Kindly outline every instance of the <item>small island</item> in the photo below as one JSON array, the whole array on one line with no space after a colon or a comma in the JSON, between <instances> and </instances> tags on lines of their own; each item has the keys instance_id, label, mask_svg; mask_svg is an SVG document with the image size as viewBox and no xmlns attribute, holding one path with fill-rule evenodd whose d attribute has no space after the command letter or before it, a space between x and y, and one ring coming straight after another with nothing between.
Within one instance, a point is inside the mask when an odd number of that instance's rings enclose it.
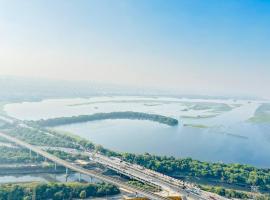
<instances>
[{"instance_id":1,"label":"small island","mask_svg":"<svg viewBox=\"0 0 270 200\"><path fill-rule=\"evenodd\" d=\"M255 123L262 123L269 124L270 122L270 103L264 103L260 105L256 110L253 117L251 117L248 121L248 122Z\"/></svg>"},{"instance_id":2,"label":"small island","mask_svg":"<svg viewBox=\"0 0 270 200\"><path fill-rule=\"evenodd\" d=\"M174 126L178 125L178 120L173 118L155 114L151 114L139 112L126 111L124 112L118 112L102 113L98 113L90 115L83 115L68 117L63 117L47 119L42 119L34 122L41 126L45 126L50 127L63 125L77 123L81 123L85 122L101 120L112 119L120 119L141 120L147 120L156 122L170 126ZM30 121L33 122L35 121Z\"/></svg>"}]
</instances>

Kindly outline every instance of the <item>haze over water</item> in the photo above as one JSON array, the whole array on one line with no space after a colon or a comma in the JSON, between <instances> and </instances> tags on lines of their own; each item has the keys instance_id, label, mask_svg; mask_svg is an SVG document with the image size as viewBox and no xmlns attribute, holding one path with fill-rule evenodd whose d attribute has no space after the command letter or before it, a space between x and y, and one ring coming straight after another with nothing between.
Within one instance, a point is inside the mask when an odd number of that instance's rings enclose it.
<instances>
[{"instance_id":1,"label":"haze over water","mask_svg":"<svg viewBox=\"0 0 270 200\"><path fill-rule=\"evenodd\" d=\"M270 167L270 136L267 134L270 130L270 126L265 124L250 123L246 121L253 116L255 111L261 103L257 101L249 102L245 101L219 100L185 99L168 98L130 97L96 97L88 99L78 99L46 100L41 102L10 104L4 107L8 114L19 119L36 120L44 118L48 118L105 112L122 111L134 111L159 114L173 117L178 119L180 123L179 126L171 127L153 122L134 120L106 120L75 124L66 125L57 127L57 129L71 132L110 149L123 152L140 153L146 152L161 155L180 157L190 157L200 160L217 162L249 164L261 167ZM225 106L223 104L233 106L233 110L218 112L212 109L216 106ZM207 105L215 106L210 109L186 110L191 105L209 106ZM198 115L208 117L198 118ZM217 115L213 117L213 112Z\"/></svg>"}]
</instances>

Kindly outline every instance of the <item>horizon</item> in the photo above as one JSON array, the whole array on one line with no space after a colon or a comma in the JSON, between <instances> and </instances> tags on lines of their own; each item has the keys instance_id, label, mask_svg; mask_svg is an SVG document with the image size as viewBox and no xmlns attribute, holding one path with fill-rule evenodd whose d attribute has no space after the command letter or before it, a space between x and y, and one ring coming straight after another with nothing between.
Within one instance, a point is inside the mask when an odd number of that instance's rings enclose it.
<instances>
[{"instance_id":1,"label":"horizon","mask_svg":"<svg viewBox=\"0 0 270 200\"><path fill-rule=\"evenodd\" d=\"M217 2L208 0L203 2L197 1L166 2L162 1L116 1L75 1L29 1L0 1L0 44L0 75L42 78L73 81L87 81L143 88L156 88L180 93L214 95L256 96L269 99L270 95L266 86L270 84L270 73L269 62L270 43L268 36L270 32L270 2L262 1L221 1Z\"/></svg>"},{"instance_id":2,"label":"horizon","mask_svg":"<svg viewBox=\"0 0 270 200\"><path fill-rule=\"evenodd\" d=\"M138 199L161 200L168 199L191 200L226 200L239 199L270 200L270 39L270 0L83 0L0 0L0 200L61 199Z\"/></svg>"},{"instance_id":3,"label":"horizon","mask_svg":"<svg viewBox=\"0 0 270 200\"><path fill-rule=\"evenodd\" d=\"M134 85L123 85L123 84L100 82L88 80L71 80L59 79L51 78L22 76L4 75L0 75L0 79L9 92L9 90L17 91L20 87L24 86L24 90L31 89L33 88L26 88L27 85L31 84L35 84L37 90L43 91L45 85L49 86L49 85L55 89L55 86L57 86L58 90L62 88L69 87L83 91L87 88L90 87L93 91L90 92L89 95L94 91L98 94L122 95L133 96L157 96L178 97L185 98L183 97L199 99L201 98L220 99L226 99L259 100L270 100L270 98L267 98L254 95L244 94L240 95L227 93L228 94L215 94L201 93L183 92L175 90L155 88L156 87L142 87ZM54 98L52 95L52 99Z\"/></svg>"}]
</instances>

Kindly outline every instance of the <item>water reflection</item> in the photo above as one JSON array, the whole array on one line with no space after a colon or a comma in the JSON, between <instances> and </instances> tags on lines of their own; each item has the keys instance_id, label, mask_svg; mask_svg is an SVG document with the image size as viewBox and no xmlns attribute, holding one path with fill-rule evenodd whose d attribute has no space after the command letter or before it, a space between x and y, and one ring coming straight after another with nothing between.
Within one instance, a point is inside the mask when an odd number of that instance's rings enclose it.
<instances>
[{"instance_id":1,"label":"water reflection","mask_svg":"<svg viewBox=\"0 0 270 200\"><path fill-rule=\"evenodd\" d=\"M87 99L69 99L47 100L40 102L9 104L5 108L9 115L21 119L31 119L35 120L43 118L48 118L86 114L91 114L99 112L128 111L133 111L160 114L177 118L180 122L179 126L175 127L170 127L156 123L144 121L128 120L108 120L69 125L58 127L59 129L75 133L96 143L104 146L113 150L136 153L142 153L147 152L160 155L170 155L178 157L190 157L201 160L210 161L217 161L229 163L236 162L246 164L250 164L261 167L270 167L270 130L269 125L265 125L248 123L247 120L254 115L255 111L261 103L256 101L247 102L247 101L220 100L190 99L136 97L95 97ZM231 110L224 109L218 112L215 108L217 106L222 108L225 106L220 104L225 104L235 108ZM190 109L195 103L197 109ZM216 117L211 117L203 118L207 115Z\"/></svg>"},{"instance_id":2,"label":"water reflection","mask_svg":"<svg viewBox=\"0 0 270 200\"><path fill-rule=\"evenodd\" d=\"M73 173L69 174L67 180L65 174L54 174L43 173L39 174L30 174L24 175L20 174L10 175L1 175L0 178L0 184L7 183L12 183L35 182L67 182L73 182L81 180L83 182L94 183L99 182L98 180L90 177L86 175L77 173Z\"/></svg>"},{"instance_id":3,"label":"water reflection","mask_svg":"<svg viewBox=\"0 0 270 200\"><path fill-rule=\"evenodd\" d=\"M68 125L57 127L59 130L69 131L109 148L118 151L124 151L136 153L143 153L147 152L160 155L170 155L178 157L190 157L201 160L210 161L232 163L236 162L246 164L250 164L262 167L270 167L270 149L269 140L265 140L266 130L261 130L256 126L246 123L235 125L228 128L206 128L178 127L170 127L146 121L114 120L105 120L103 121Z\"/></svg>"}]
</instances>

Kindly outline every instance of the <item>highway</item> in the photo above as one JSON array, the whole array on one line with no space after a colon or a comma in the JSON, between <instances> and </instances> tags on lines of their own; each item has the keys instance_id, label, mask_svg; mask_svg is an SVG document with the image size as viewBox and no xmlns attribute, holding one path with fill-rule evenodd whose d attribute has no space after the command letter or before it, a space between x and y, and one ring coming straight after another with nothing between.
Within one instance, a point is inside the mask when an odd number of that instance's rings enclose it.
<instances>
[{"instance_id":1,"label":"highway","mask_svg":"<svg viewBox=\"0 0 270 200\"><path fill-rule=\"evenodd\" d=\"M183 197L188 197L189 200L206 200L211 199L222 200L226 200L228 199L215 194L203 191L201 191L193 185L173 178L151 170L144 168L141 166L123 161L118 158L114 157L108 157L100 154L96 152L86 151L82 151L81 153L88 156L93 161L101 164L106 167L132 178L148 184L156 186L167 193L162 195L165 196L172 195L170 196L180 195ZM21 146L31 150L60 165L77 172L88 175L101 180L107 182L117 185L121 188L126 189L151 199L167 199L160 195L147 191L142 190L126 184L110 177L97 173L88 170L74 164L68 162L52 155L48 153L40 148L29 144L8 135L4 133L0 133L0 137L1 136L7 139L16 143ZM19 126L34 129L26 124L19 120L15 120L16 124ZM72 153L73 150L68 149L68 153ZM10 122L9 119L4 121ZM66 148L61 150L66 151Z\"/></svg>"},{"instance_id":2,"label":"highway","mask_svg":"<svg viewBox=\"0 0 270 200\"><path fill-rule=\"evenodd\" d=\"M44 151L37 147L20 140L16 138L10 136L4 133L0 132L0 137L2 137L10 141L15 143L20 146L28 149L58 164L76 172L87 175L105 182L113 184L117 186L121 189L121 188L135 193L154 200L167 200L168 198L163 197L154 193L138 188L129 185L125 183L111 177L105 176L105 175L88 170L81 167L72 163L70 163Z\"/></svg>"},{"instance_id":3,"label":"highway","mask_svg":"<svg viewBox=\"0 0 270 200\"><path fill-rule=\"evenodd\" d=\"M87 152L90 157L90 159L107 167L111 169L127 176L151 185L154 185L158 187L163 191L166 191L169 196L173 196L180 195L183 197L188 197L188 199L199 199L203 200L212 199L221 200L225 200L226 198L208 192L202 191L198 188L197 188L192 184L187 183L148 169L138 165L129 163L121 160L121 159L114 157L108 157L95 152Z\"/></svg>"},{"instance_id":4,"label":"highway","mask_svg":"<svg viewBox=\"0 0 270 200\"><path fill-rule=\"evenodd\" d=\"M110 157L110 158L97 153L87 152L88 155L92 161L102 164L104 166L127 176L151 185L154 185L169 193L171 195L179 194L181 186L183 185L177 184L177 188L173 187L172 188L173 184L171 184L167 181L164 180L164 177L160 178L157 174L153 174L148 170L140 166L128 163L119 159L120 158ZM183 195L187 195L186 191Z\"/></svg>"}]
</instances>

